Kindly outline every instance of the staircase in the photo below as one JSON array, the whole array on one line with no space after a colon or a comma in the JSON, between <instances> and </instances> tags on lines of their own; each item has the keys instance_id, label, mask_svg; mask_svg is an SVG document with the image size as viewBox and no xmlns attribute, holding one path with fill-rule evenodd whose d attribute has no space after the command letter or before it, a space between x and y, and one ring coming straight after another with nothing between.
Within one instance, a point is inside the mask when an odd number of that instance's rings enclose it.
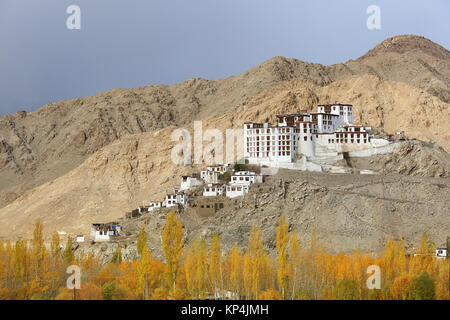
<instances>
[{"instance_id":1,"label":"staircase","mask_svg":"<svg viewBox=\"0 0 450 320\"><path fill-rule=\"evenodd\" d=\"M330 164L343 159L343 155L336 152L336 151L332 150L326 146L325 146L317 144L315 146L315 156L311 157L307 157L307 160L310 161L323 165Z\"/></svg>"}]
</instances>

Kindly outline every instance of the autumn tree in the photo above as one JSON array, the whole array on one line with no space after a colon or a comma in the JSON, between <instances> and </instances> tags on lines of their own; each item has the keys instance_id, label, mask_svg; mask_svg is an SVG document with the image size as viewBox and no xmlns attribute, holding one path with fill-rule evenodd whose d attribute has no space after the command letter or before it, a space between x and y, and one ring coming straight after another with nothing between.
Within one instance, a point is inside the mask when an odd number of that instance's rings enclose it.
<instances>
[{"instance_id":1,"label":"autumn tree","mask_svg":"<svg viewBox=\"0 0 450 320\"><path fill-rule=\"evenodd\" d=\"M170 289L173 290L175 289L176 279L179 267L182 252L184 243L183 238L183 228L181 223L179 219L174 212L170 212L168 215L165 228L163 229L162 238L162 245L166 261L167 269L167 275Z\"/></svg>"},{"instance_id":2,"label":"autumn tree","mask_svg":"<svg viewBox=\"0 0 450 320\"><path fill-rule=\"evenodd\" d=\"M399 300L406 300L408 297L409 289L410 283L411 285L411 280L410 276L406 275L403 275L396 278L393 283L390 287L389 289L391 294L394 299Z\"/></svg>"},{"instance_id":3,"label":"autumn tree","mask_svg":"<svg viewBox=\"0 0 450 320\"><path fill-rule=\"evenodd\" d=\"M137 251L140 257L142 256L142 252L147 249L147 235L144 229L142 229L139 234L138 236L137 243Z\"/></svg>"},{"instance_id":4,"label":"autumn tree","mask_svg":"<svg viewBox=\"0 0 450 320\"><path fill-rule=\"evenodd\" d=\"M288 289L290 278L289 280L288 261L287 248L289 240L288 226L283 215L280 220L276 235L276 247L278 255L278 267L277 274L282 296L285 297Z\"/></svg>"},{"instance_id":5,"label":"autumn tree","mask_svg":"<svg viewBox=\"0 0 450 320\"><path fill-rule=\"evenodd\" d=\"M223 289L222 266L222 258L220 242L220 238L218 234L214 234L211 240L210 248L209 261L209 275L211 283L212 292L213 292L215 296Z\"/></svg>"},{"instance_id":6,"label":"autumn tree","mask_svg":"<svg viewBox=\"0 0 450 320\"><path fill-rule=\"evenodd\" d=\"M234 243L231 253L230 262L230 288L232 292L238 295L242 294L241 293L241 284L243 280L242 277L242 257L240 253L236 243Z\"/></svg>"},{"instance_id":7,"label":"autumn tree","mask_svg":"<svg viewBox=\"0 0 450 320\"><path fill-rule=\"evenodd\" d=\"M69 264L71 264L74 260L74 253L72 247L73 245L72 240L70 236L68 236L66 246L64 252L64 261Z\"/></svg>"},{"instance_id":8,"label":"autumn tree","mask_svg":"<svg viewBox=\"0 0 450 320\"><path fill-rule=\"evenodd\" d=\"M291 262L292 268L291 267L292 273L292 293L291 295L293 299L299 286L299 282L300 268L301 260L300 243L298 239L298 235L296 231L294 231L292 236L291 239L289 250L289 254Z\"/></svg>"}]
</instances>

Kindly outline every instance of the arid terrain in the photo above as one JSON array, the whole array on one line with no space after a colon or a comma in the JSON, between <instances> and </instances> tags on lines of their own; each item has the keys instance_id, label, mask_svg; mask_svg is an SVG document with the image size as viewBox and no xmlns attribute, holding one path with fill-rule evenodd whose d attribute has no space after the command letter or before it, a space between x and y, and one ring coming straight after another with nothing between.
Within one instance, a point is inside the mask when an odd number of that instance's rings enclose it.
<instances>
[{"instance_id":1,"label":"arid terrain","mask_svg":"<svg viewBox=\"0 0 450 320\"><path fill-rule=\"evenodd\" d=\"M277 198L277 181L271 183L276 190L267 196L248 194L242 208L223 212L220 216L203 221L199 217L185 216L188 236L205 229L207 233L219 228L228 246L235 241L241 244L253 222L267 223L284 213L288 215L291 224L308 237L313 224L320 238L331 250L350 250L358 245L365 250L377 250L391 232L398 238L404 237L411 246L425 230L438 245L450 233L449 184L450 116L450 51L423 37L407 35L387 39L358 59L330 66L309 63L290 58L275 57L239 75L213 81L197 78L172 86L154 85L132 89L115 89L89 97L51 103L32 113L21 112L0 117L0 238L30 237L35 220L41 217L48 233L54 230L72 233L88 233L91 223L120 219L125 213L150 200L159 200L179 182L179 176L196 171L199 167L177 166L170 161L170 153L174 143L170 137L174 129L182 127L192 131L194 120L203 120L204 128L241 128L245 121L273 121L276 113L311 109L318 104L339 102L353 104L355 111L355 121L372 127L382 133L404 131L406 138L422 140L409 142L396 154L365 159L350 159L352 168L372 169L382 174L365 177L356 173L341 175L280 172L275 178L289 185L282 201ZM159 217L150 218L149 227L164 221ZM160 226L153 231L159 240Z\"/></svg>"}]
</instances>

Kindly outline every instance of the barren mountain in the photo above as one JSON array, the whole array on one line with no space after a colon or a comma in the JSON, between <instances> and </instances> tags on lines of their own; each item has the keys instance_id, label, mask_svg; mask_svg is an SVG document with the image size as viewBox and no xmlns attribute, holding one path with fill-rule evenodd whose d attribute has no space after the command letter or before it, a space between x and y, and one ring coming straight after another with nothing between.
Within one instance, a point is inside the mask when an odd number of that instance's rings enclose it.
<instances>
[{"instance_id":1,"label":"barren mountain","mask_svg":"<svg viewBox=\"0 0 450 320\"><path fill-rule=\"evenodd\" d=\"M318 104L340 102L354 104L356 121L390 133L404 129L407 137L436 143L449 150L449 108L450 60L448 50L424 38L415 36L399 36L384 41L359 59L341 64L325 66L277 56L239 75L214 81L196 78L173 86L154 85L133 89L116 89L89 97L51 103L32 113L21 112L0 117L0 209L0 237L29 236L34 221L41 216L47 228L71 232L86 231L92 222L115 220L144 201L161 198L179 180L179 175L190 172L194 169L176 165L169 160L171 148L170 134L177 126L192 130L192 120L204 120L205 128L241 128L243 122L273 120L276 113L310 109ZM432 169L426 162L410 172L421 176L448 176L448 153L435 147L421 145L416 157L437 161ZM408 168L400 170L396 163L388 166L390 172L407 173L413 164L402 161L402 156L397 156L396 161Z\"/></svg>"}]
</instances>

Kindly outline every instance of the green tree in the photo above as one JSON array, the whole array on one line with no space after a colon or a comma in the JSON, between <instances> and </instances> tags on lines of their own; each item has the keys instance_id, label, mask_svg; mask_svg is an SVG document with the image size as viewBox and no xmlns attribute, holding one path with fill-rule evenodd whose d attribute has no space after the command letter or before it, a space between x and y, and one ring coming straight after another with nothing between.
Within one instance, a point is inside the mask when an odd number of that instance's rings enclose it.
<instances>
[{"instance_id":1,"label":"green tree","mask_svg":"<svg viewBox=\"0 0 450 320\"><path fill-rule=\"evenodd\" d=\"M74 253L72 249L72 240L70 236L68 236L65 250L64 251L64 261L69 264L73 262L74 260Z\"/></svg>"},{"instance_id":2,"label":"green tree","mask_svg":"<svg viewBox=\"0 0 450 320\"><path fill-rule=\"evenodd\" d=\"M410 295L411 300L435 300L435 282L431 276L425 271L418 276L414 278L411 282L409 289Z\"/></svg>"},{"instance_id":3,"label":"green tree","mask_svg":"<svg viewBox=\"0 0 450 320\"><path fill-rule=\"evenodd\" d=\"M229 171L224 173L219 176L219 179L224 182L227 183L231 181L231 173Z\"/></svg>"},{"instance_id":4,"label":"green tree","mask_svg":"<svg viewBox=\"0 0 450 320\"><path fill-rule=\"evenodd\" d=\"M102 295L104 300L113 300L116 294L116 283L114 282L107 282L109 283L105 283L102 287Z\"/></svg>"},{"instance_id":5,"label":"green tree","mask_svg":"<svg viewBox=\"0 0 450 320\"><path fill-rule=\"evenodd\" d=\"M115 252L111 260L111 263L119 265L117 264L119 264L123 261L122 260L121 248L118 248Z\"/></svg>"},{"instance_id":6,"label":"green tree","mask_svg":"<svg viewBox=\"0 0 450 320\"><path fill-rule=\"evenodd\" d=\"M142 257L142 252L145 250L143 249L147 249L147 235L143 228L138 236L137 245L137 251L140 257Z\"/></svg>"},{"instance_id":7,"label":"green tree","mask_svg":"<svg viewBox=\"0 0 450 320\"><path fill-rule=\"evenodd\" d=\"M337 285L335 289L335 297L340 300L354 300L358 299L359 291L358 285L355 281L346 279L342 279Z\"/></svg>"}]
</instances>

